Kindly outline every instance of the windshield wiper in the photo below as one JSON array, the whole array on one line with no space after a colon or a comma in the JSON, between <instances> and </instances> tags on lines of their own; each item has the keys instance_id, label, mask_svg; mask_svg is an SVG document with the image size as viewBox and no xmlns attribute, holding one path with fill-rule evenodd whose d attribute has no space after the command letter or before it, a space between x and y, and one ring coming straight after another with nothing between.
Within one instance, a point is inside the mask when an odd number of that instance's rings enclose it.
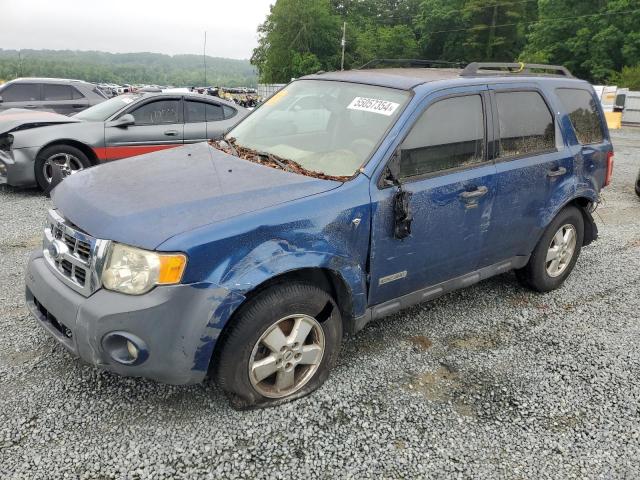
<instances>
[{"instance_id":1,"label":"windshield wiper","mask_svg":"<svg viewBox=\"0 0 640 480\"><path fill-rule=\"evenodd\" d=\"M271 153L259 151L255 153L260 157L272 161L282 168L282 169L291 173L296 173L289 166L282 162L279 158L272 154ZM290 162L292 161L290 160L286 160Z\"/></svg>"},{"instance_id":2,"label":"windshield wiper","mask_svg":"<svg viewBox=\"0 0 640 480\"><path fill-rule=\"evenodd\" d=\"M333 176L307 169L295 161L277 156L271 153L253 149L237 144L235 137L230 137L223 140L208 142L214 147L228 154L231 154L239 158L286 171L316 178L344 182L352 178L354 176Z\"/></svg>"}]
</instances>

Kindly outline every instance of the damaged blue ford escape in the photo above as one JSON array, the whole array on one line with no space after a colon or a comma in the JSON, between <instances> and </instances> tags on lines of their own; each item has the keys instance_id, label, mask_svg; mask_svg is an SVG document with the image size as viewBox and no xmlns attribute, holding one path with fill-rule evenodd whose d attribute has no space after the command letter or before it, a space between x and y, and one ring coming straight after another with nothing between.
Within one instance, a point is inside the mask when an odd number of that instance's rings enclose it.
<instances>
[{"instance_id":1,"label":"damaged blue ford escape","mask_svg":"<svg viewBox=\"0 0 640 480\"><path fill-rule=\"evenodd\" d=\"M603 113L591 86L561 67L514 64L472 64L464 68L399 68L320 73L290 83L220 139L103 165L71 175L52 191L53 207L45 224L43 248L32 254L26 275L26 303L39 323L66 348L89 363L123 375L145 377L174 384L197 383L211 373L236 408L266 406L306 395L322 385L336 361L344 333L360 331L367 322L512 269L526 286L543 293L560 287L574 267L582 247L598 237L591 214L612 174L613 152Z\"/></svg>"}]
</instances>

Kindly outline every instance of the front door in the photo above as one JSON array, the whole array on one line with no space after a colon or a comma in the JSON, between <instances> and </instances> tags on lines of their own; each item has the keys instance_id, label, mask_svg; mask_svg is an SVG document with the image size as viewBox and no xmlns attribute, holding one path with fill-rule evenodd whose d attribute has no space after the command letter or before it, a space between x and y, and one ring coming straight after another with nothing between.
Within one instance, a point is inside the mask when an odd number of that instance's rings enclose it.
<instances>
[{"instance_id":1,"label":"front door","mask_svg":"<svg viewBox=\"0 0 640 480\"><path fill-rule=\"evenodd\" d=\"M414 115L417 119L400 146L400 181L404 190L412 193L410 207L413 217L411 234L402 240L394 237L394 199L398 187L382 186L375 179L372 187L373 219L370 272L370 305L374 305L468 273L475 270L485 245L485 238L489 230L495 193L495 167L488 156L487 131L491 125L487 118L489 100L486 87L466 87L462 89L441 92L430 98L425 107Z\"/></svg>"},{"instance_id":2,"label":"front door","mask_svg":"<svg viewBox=\"0 0 640 480\"><path fill-rule=\"evenodd\" d=\"M106 145L104 159L111 160L129 157L151 152L183 145L184 131L181 97L172 98L162 97L158 99L152 99L125 112L133 115L135 121L134 125L123 127L112 126L108 124L105 128L105 141Z\"/></svg>"}]
</instances>

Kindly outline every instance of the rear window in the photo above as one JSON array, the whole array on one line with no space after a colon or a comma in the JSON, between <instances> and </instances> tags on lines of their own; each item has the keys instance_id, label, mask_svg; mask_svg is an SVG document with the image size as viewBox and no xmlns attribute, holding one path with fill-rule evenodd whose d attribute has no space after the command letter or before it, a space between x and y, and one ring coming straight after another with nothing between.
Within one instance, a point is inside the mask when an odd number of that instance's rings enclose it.
<instances>
[{"instance_id":1,"label":"rear window","mask_svg":"<svg viewBox=\"0 0 640 480\"><path fill-rule=\"evenodd\" d=\"M206 122L219 121L224 120L224 115L222 106L215 104L208 103L206 106Z\"/></svg>"},{"instance_id":2,"label":"rear window","mask_svg":"<svg viewBox=\"0 0 640 480\"><path fill-rule=\"evenodd\" d=\"M237 113L237 110L231 107L225 105L224 107L223 105L224 111L224 118L227 119L233 118Z\"/></svg>"},{"instance_id":3,"label":"rear window","mask_svg":"<svg viewBox=\"0 0 640 480\"><path fill-rule=\"evenodd\" d=\"M186 110L186 117L185 122L190 123L201 123L206 121L205 110L206 104L202 102L186 100L185 104Z\"/></svg>"},{"instance_id":4,"label":"rear window","mask_svg":"<svg viewBox=\"0 0 640 480\"><path fill-rule=\"evenodd\" d=\"M588 90L563 88L555 90L565 110L568 114L579 142L584 145L588 144L601 143L604 139L604 134L598 112L596 103L591 93Z\"/></svg>"},{"instance_id":5,"label":"rear window","mask_svg":"<svg viewBox=\"0 0 640 480\"><path fill-rule=\"evenodd\" d=\"M2 96L4 102L13 102L36 101L40 100L40 84L21 83L23 84L13 84L9 85L0 91L0 96Z\"/></svg>"},{"instance_id":6,"label":"rear window","mask_svg":"<svg viewBox=\"0 0 640 480\"><path fill-rule=\"evenodd\" d=\"M45 101L54 101L73 100L73 93L72 89L69 85L43 84L43 96Z\"/></svg>"},{"instance_id":7,"label":"rear window","mask_svg":"<svg viewBox=\"0 0 640 480\"><path fill-rule=\"evenodd\" d=\"M496 94L496 99L498 111L500 132L499 153L499 158L512 158L543 153L556 150L554 118L539 92L519 91L517 92L500 92Z\"/></svg>"}]
</instances>

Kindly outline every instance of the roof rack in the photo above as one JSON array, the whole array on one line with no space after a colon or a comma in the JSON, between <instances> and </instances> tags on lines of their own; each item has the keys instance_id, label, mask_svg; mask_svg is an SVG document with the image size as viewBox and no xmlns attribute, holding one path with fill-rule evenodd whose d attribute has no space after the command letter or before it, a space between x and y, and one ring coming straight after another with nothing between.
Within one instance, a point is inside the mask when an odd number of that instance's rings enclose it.
<instances>
[{"instance_id":1,"label":"roof rack","mask_svg":"<svg viewBox=\"0 0 640 480\"><path fill-rule=\"evenodd\" d=\"M475 62L467 65L461 73L460 76L464 77L481 76L522 75L529 76L533 75L538 76L561 76L574 78L570 71L566 67L562 66L538 64L512 63L505 63L499 62L489 63Z\"/></svg>"},{"instance_id":2,"label":"roof rack","mask_svg":"<svg viewBox=\"0 0 640 480\"><path fill-rule=\"evenodd\" d=\"M383 58L379 59L373 59L357 69L362 69L378 67L385 64L405 67L439 68L463 68L465 64L458 62L452 62L440 60L410 59L386 59Z\"/></svg>"}]
</instances>

